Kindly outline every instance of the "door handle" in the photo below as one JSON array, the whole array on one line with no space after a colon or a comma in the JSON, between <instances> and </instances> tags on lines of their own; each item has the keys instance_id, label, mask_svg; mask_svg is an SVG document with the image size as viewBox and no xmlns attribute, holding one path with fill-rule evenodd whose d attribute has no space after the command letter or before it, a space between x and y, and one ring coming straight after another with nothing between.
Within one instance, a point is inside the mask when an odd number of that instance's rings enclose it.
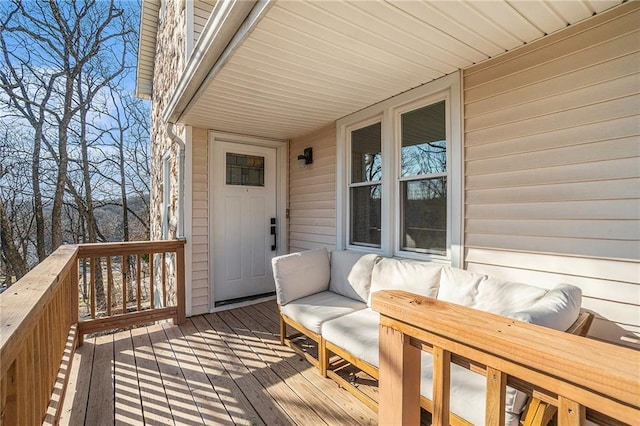
<instances>
[{"instance_id":1,"label":"door handle","mask_svg":"<svg viewBox=\"0 0 640 426\"><path fill-rule=\"evenodd\" d=\"M270 221L270 233L273 237L273 243L271 246L271 251L276 251L277 249L277 237L276 222L276 218L271 218Z\"/></svg>"}]
</instances>

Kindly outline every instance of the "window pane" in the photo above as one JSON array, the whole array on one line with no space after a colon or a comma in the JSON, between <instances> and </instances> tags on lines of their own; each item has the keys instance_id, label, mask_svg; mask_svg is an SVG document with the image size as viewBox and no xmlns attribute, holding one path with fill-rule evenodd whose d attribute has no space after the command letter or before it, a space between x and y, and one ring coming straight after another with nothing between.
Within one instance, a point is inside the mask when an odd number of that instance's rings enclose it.
<instances>
[{"instance_id":1,"label":"window pane","mask_svg":"<svg viewBox=\"0 0 640 426\"><path fill-rule=\"evenodd\" d=\"M264 187L264 157L230 153L226 153L226 185L259 186Z\"/></svg>"},{"instance_id":2,"label":"window pane","mask_svg":"<svg viewBox=\"0 0 640 426\"><path fill-rule=\"evenodd\" d=\"M447 213L446 178L438 178L401 182L402 203L401 208L402 223L401 228L401 245L403 250L432 253L446 255Z\"/></svg>"},{"instance_id":3,"label":"window pane","mask_svg":"<svg viewBox=\"0 0 640 426\"><path fill-rule=\"evenodd\" d=\"M350 188L351 214L351 228L350 243L356 245L360 245L380 247L381 241L381 185L372 185L370 186L365 186Z\"/></svg>"},{"instance_id":4,"label":"window pane","mask_svg":"<svg viewBox=\"0 0 640 426\"><path fill-rule=\"evenodd\" d=\"M351 133L352 183L380 181L382 177L381 138L381 123L375 123L375 124L356 130Z\"/></svg>"},{"instance_id":5,"label":"window pane","mask_svg":"<svg viewBox=\"0 0 640 426\"><path fill-rule=\"evenodd\" d=\"M403 114L402 120L401 177L416 176L428 174L442 173L446 172L446 133L445 102L443 101Z\"/></svg>"}]
</instances>

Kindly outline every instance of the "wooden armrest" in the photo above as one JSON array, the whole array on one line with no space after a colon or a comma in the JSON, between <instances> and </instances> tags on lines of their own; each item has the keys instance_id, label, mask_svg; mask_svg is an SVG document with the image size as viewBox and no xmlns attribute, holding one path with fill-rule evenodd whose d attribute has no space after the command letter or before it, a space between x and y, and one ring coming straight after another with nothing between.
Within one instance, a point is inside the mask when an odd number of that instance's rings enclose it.
<instances>
[{"instance_id":1,"label":"wooden armrest","mask_svg":"<svg viewBox=\"0 0 640 426\"><path fill-rule=\"evenodd\" d=\"M587 335L594 318L594 314L591 313L584 310L581 310L579 315L575 322L565 331L568 333L584 337Z\"/></svg>"}]
</instances>

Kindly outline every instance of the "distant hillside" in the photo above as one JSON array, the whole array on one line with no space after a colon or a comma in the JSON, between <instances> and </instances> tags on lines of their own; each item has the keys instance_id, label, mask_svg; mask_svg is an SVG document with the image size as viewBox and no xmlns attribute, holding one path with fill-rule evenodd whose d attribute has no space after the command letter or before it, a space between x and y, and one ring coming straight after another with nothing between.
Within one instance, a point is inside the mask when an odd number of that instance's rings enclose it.
<instances>
[{"instance_id":1,"label":"distant hillside","mask_svg":"<svg viewBox=\"0 0 640 426\"><path fill-rule=\"evenodd\" d=\"M107 241L123 241L124 227L121 200L100 200L95 202L98 207L96 210L96 218L100 231ZM127 199L128 207L130 211L128 215L129 229L129 240L149 240L148 228L149 220L149 196L147 193L144 197L136 196L132 196ZM139 220L144 220L144 224Z\"/></svg>"}]
</instances>

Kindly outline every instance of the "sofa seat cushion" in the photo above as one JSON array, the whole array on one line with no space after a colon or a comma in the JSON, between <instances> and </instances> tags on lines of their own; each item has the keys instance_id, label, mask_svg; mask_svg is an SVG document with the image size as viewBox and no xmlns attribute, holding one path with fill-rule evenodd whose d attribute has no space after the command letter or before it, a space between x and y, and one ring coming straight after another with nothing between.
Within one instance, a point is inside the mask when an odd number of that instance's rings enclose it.
<instances>
[{"instance_id":1,"label":"sofa seat cushion","mask_svg":"<svg viewBox=\"0 0 640 426\"><path fill-rule=\"evenodd\" d=\"M391 258L384 258L375 264L373 269L370 293L367 303L371 307L371 295L376 291L392 289L405 291L428 297L437 297L440 278L440 273L443 266L438 264L428 262L411 260L402 260Z\"/></svg>"},{"instance_id":2,"label":"sofa seat cushion","mask_svg":"<svg viewBox=\"0 0 640 426\"><path fill-rule=\"evenodd\" d=\"M366 308L331 320L322 324L322 337L326 340L343 349L358 358L378 368L379 326L379 313L374 311L370 308Z\"/></svg>"},{"instance_id":3,"label":"sofa seat cushion","mask_svg":"<svg viewBox=\"0 0 640 426\"><path fill-rule=\"evenodd\" d=\"M450 389L450 411L475 425L485 425L486 378L480 375L455 364L451 362ZM505 426L518 426L519 418L527 399L526 394L517 391L507 386L505 402ZM421 395L433 401L433 359L431 353L421 352L421 379L420 390Z\"/></svg>"},{"instance_id":4,"label":"sofa seat cushion","mask_svg":"<svg viewBox=\"0 0 640 426\"><path fill-rule=\"evenodd\" d=\"M324 291L292 301L281 307L281 312L288 317L299 323L311 331L319 335L321 332L321 327L323 323L334 318L351 313L358 310L366 308L366 304L329 291Z\"/></svg>"},{"instance_id":5,"label":"sofa seat cushion","mask_svg":"<svg viewBox=\"0 0 640 426\"><path fill-rule=\"evenodd\" d=\"M367 254L349 251L340 251L336 250L331 252L331 257L330 261L331 269L329 290L335 293L366 303L368 299L370 290L372 270L376 262L380 261L380 256L373 254Z\"/></svg>"},{"instance_id":6,"label":"sofa seat cushion","mask_svg":"<svg viewBox=\"0 0 640 426\"><path fill-rule=\"evenodd\" d=\"M320 248L276 257L272 259L272 266L276 290L277 304L284 305L294 300L314 294L319 292L328 290L329 286L330 274L329 254L325 248Z\"/></svg>"}]
</instances>

